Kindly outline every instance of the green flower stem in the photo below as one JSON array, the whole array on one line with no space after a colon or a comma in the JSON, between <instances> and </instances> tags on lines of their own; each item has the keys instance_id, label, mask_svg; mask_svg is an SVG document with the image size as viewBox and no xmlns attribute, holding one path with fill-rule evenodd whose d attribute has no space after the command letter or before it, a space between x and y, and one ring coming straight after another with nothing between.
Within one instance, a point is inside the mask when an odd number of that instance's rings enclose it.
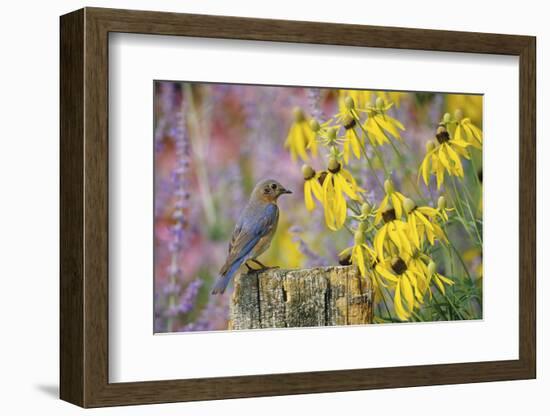
<instances>
[{"instance_id":1,"label":"green flower stem","mask_svg":"<svg viewBox=\"0 0 550 416\"><path fill-rule=\"evenodd\" d=\"M471 194L469 191L468 186L464 186L463 189L463 191L465 198L464 197L466 204L463 205L466 205L468 207L470 207L473 202L473 199ZM453 182L453 185L457 190L456 185L457 177L453 176L452 178Z\"/></svg>"},{"instance_id":2,"label":"green flower stem","mask_svg":"<svg viewBox=\"0 0 550 416\"><path fill-rule=\"evenodd\" d=\"M435 298L435 296L433 296L434 300L435 301L430 303L434 308L438 314L442 319L442 320L449 321L451 320L451 316L450 313L445 314L445 313L441 308L441 307Z\"/></svg>"},{"instance_id":3,"label":"green flower stem","mask_svg":"<svg viewBox=\"0 0 550 416\"><path fill-rule=\"evenodd\" d=\"M400 162L401 166L407 167L408 174L404 175L420 199L419 201L422 205L426 204L426 200L418 187L418 185L415 181L411 179L410 173L412 173L405 162L405 159L391 138L387 135L385 131L382 131L390 143L392 147Z\"/></svg>"},{"instance_id":4,"label":"green flower stem","mask_svg":"<svg viewBox=\"0 0 550 416\"><path fill-rule=\"evenodd\" d=\"M477 225L477 221L474 215L469 202L468 198L465 199L467 199L465 204L467 208L471 218L471 220L473 224L476 236L480 247L482 246L482 238L479 232ZM456 184L455 178L453 177L451 181L453 186L454 191L458 199L458 190ZM464 187L466 192L467 192L467 187Z\"/></svg>"},{"instance_id":5,"label":"green flower stem","mask_svg":"<svg viewBox=\"0 0 550 416\"><path fill-rule=\"evenodd\" d=\"M352 236L355 235L355 232L345 223L344 222L344 226L347 230Z\"/></svg>"},{"instance_id":6,"label":"green flower stem","mask_svg":"<svg viewBox=\"0 0 550 416\"><path fill-rule=\"evenodd\" d=\"M448 247L449 247L454 251L455 255L458 259L462 266L464 270L464 271L469 279L472 280L469 270L462 257L454 244L453 244L451 239L450 239L446 230L446 226L445 226L441 228L448 242Z\"/></svg>"},{"instance_id":7,"label":"green flower stem","mask_svg":"<svg viewBox=\"0 0 550 416\"><path fill-rule=\"evenodd\" d=\"M477 173L478 171L477 166L477 162L476 164L474 156L471 151L470 154L470 160L472 165L473 171L472 173L474 177L475 182L477 183L479 188L482 188L482 185Z\"/></svg>"},{"instance_id":8,"label":"green flower stem","mask_svg":"<svg viewBox=\"0 0 550 416\"><path fill-rule=\"evenodd\" d=\"M356 206L355 208L350 202L348 205L347 203L347 207L357 215L360 215L360 208L359 210ZM353 201L354 200L350 200L349 202Z\"/></svg>"},{"instance_id":9,"label":"green flower stem","mask_svg":"<svg viewBox=\"0 0 550 416\"><path fill-rule=\"evenodd\" d=\"M387 169L385 165L385 162L382 156L378 150L376 146L373 145L372 147L382 166L382 168L387 179L388 178L390 177L389 171ZM356 121L362 131L365 138L367 139L372 143L365 128L363 126L361 122L357 117ZM363 152L368 161L369 160L363 143L360 141ZM372 166L370 163L369 161L369 165Z\"/></svg>"},{"instance_id":10,"label":"green flower stem","mask_svg":"<svg viewBox=\"0 0 550 416\"><path fill-rule=\"evenodd\" d=\"M447 196L451 202L452 201L458 217L460 222L470 238L476 242L476 237L473 235L471 230L467 223L464 211L463 203L461 199L458 195L458 190L454 186L454 192L449 189L451 188L446 187ZM449 178L451 181L453 180Z\"/></svg>"},{"instance_id":11,"label":"green flower stem","mask_svg":"<svg viewBox=\"0 0 550 416\"><path fill-rule=\"evenodd\" d=\"M446 189L447 197L453 204L457 212L457 215L462 218L464 217L462 204L461 203L460 198L458 198L456 194L452 192L451 188L446 186L445 189Z\"/></svg>"},{"instance_id":12,"label":"green flower stem","mask_svg":"<svg viewBox=\"0 0 550 416\"><path fill-rule=\"evenodd\" d=\"M385 161L382 154L376 145L373 145L373 150L380 162L386 178L390 178L392 176L391 175L386 166Z\"/></svg>"},{"instance_id":13,"label":"green flower stem","mask_svg":"<svg viewBox=\"0 0 550 416\"><path fill-rule=\"evenodd\" d=\"M403 156L386 132L382 129L383 133L389 142L397 156L402 166L407 167ZM425 205L426 201L417 185L414 180L413 181L408 173L405 176L412 186L420 200L418 201ZM390 175L385 166L382 156L375 145L373 148L377 156L381 161L386 177L389 179ZM364 135L368 138L368 133L361 123L357 120L358 123L362 130ZM410 169L406 170L410 173Z\"/></svg>"},{"instance_id":14,"label":"green flower stem","mask_svg":"<svg viewBox=\"0 0 550 416\"><path fill-rule=\"evenodd\" d=\"M383 133L388 140L395 153L400 161L403 161L404 159L403 155L401 153L393 141L383 129L382 131Z\"/></svg>"},{"instance_id":15,"label":"green flower stem","mask_svg":"<svg viewBox=\"0 0 550 416\"><path fill-rule=\"evenodd\" d=\"M352 200L350 200L350 209L357 215L361 215L361 208L358 201ZM352 204L353 206L352 208L351 206Z\"/></svg>"},{"instance_id":16,"label":"green flower stem","mask_svg":"<svg viewBox=\"0 0 550 416\"><path fill-rule=\"evenodd\" d=\"M456 266L454 258L452 248L451 250L450 245L446 244L444 244L445 249L447 253L447 259L449 260L450 270L450 275L454 275L453 276L457 274L455 270ZM448 235L446 233L442 226L442 229L446 236ZM446 238L450 241L448 237Z\"/></svg>"},{"instance_id":17,"label":"green flower stem","mask_svg":"<svg viewBox=\"0 0 550 416\"><path fill-rule=\"evenodd\" d=\"M380 287L380 291L383 303L388 314L389 318L389 320L394 320L394 318L393 318L390 310L387 303L384 291L384 289L381 285Z\"/></svg>"},{"instance_id":18,"label":"green flower stem","mask_svg":"<svg viewBox=\"0 0 550 416\"><path fill-rule=\"evenodd\" d=\"M382 183L379 179L376 173L376 171L370 159L367 154L365 146L362 140L359 138L355 129L353 129L354 134L356 137L360 145L362 152L366 159L369 167L373 173L374 176L378 185L379 185L383 191L384 187Z\"/></svg>"},{"instance_id":19,"label":"green flower stem","mask_svg":"<svg viewBox=\"0 0 550 416\"><path fill-rule=\"evenodd\" d=\"M460 319L460 320L464 320L466 319L463 314L459 311L446 294L442 292L438 285L434 285L437 289L438 291L441 295L446 301L448 305L452 308L455 313Z\"/></svg>"},{"instance_id":20,"label":"green flower stem","mask_svg":"<svg viewBox=\"0 0 550 416\"><path fill-rule=\"evenodd\" d=\"M419 315L414 311L411 311L412 315L420 322L424 322L425 320Z\"/></svg>"}]
</instances>

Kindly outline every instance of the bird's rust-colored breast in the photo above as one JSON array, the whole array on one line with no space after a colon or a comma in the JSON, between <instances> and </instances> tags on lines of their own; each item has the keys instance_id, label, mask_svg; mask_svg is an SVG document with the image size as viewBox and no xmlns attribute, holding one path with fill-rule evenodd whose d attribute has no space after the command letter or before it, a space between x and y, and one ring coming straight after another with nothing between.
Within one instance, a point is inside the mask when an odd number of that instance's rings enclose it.
<instances>
[{"instance_id":1,"label":"bird's rust-colored breast","mask_svg":"<svg viewBox=\"0 0 550 416\"><path fill-rule=\"evenodd\" d=\"M276 216L272 226L268 233L264 236L260 238L257 244L253 250L251 257L252 258L258 257L260 255L268 249L270 245L277 228L279 217L279 211L277 208L276 212Z\"/></svg>"}]
</instances>

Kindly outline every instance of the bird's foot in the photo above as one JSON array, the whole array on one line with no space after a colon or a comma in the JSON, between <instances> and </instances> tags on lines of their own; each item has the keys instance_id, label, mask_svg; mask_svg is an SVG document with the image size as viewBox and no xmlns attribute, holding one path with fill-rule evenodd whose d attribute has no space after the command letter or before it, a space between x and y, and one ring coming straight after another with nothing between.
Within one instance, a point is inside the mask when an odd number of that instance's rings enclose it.
<instances>
[{"instance_id":1,"label":"bird's foot","mask_svg":"<svg viewBox=\"0 0 550 416\"><path fill-rule=\"evenodd\" d=\"M245 263L246 267L248 268L248 272L257 272L255 273L261 272L272 269L277 269L280 267L278 266L272 266L270 267L265 265L259 261L254 259L249 260L261 267L258 269L251 268L248 263Z\"/></svg>"},{"instance_id":2,"label":"bird's foot","mask_svg":"<svg viewBox=\"0 0 550 416\"><path fill-rule=\"evenodd\" d=\"M277 269L280 267L278 266L272 266L270 267L266 266L262 263L256 259L251 259L253 262L260 266L260 269L256 270L259 271L263 271L271 269Z\"/></svg>"},{"instance_id":3,"label":"bird's foot","mask_svg":"<svg viewBox=\"0 0 550 416\"><path fill-rule=\"evenodd\" d=\"M244 263L247 268L247 273L256 273L264 270L265 266L260 266L260 268L256 268L252 267L247 262L245 263Z\"/></svg>"}]
</instances>

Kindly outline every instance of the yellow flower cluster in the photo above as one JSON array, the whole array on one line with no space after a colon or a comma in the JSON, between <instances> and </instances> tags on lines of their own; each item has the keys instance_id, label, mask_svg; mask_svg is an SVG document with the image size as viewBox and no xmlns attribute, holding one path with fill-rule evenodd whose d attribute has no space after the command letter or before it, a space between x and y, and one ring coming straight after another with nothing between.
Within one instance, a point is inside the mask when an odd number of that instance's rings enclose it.
<instances>
[{"instance_id":1,"label":"yellow flower cluster","mask_svg":"<svg viewBox=\"0 0 550 416\"><path fill-rule=\"evenodd\" d=\"M303 166L304 182L304 198L307 209L311 211L315 208L315 197L324 207L325 223L330 230L338 230L344 226L347 217L348 205L346 198L356 201L361 201L360 193L366 191L357 185L353 175L343 166L349 164L352 155L358 159L362 156L368 158L365 146L365 137L372 146L379 146L390 142L390 138L401 139L399 132L405 129L402 123L387 114L393 103L386 103L379 95L374 106L370 106L370 91L349 91L349 95L339 100L339 112L327 121L321 124L316 120L307 118L302 109L294 108L294 121L290 128L285 144L295 161L298 157L305 161L309 160L308 149L312 157L316 157L319 143L328 150L329 159L326 170L317 173L309 164ZM354 97L366 106L363 110L356 107ZM361 121L361 113L367 113L366 121Z\"/></svg>"},{"instance_id":2,"label":"yellow flower cluster","mask_svg":"<svg viewBox=\"0 0 550 416\"><path fill-rule=\"evenodd\" d=\"M309 164L302 165L304 183L304 200L307 210L313 211L318 201L323 209L325 224L331 230L336 231L345 227L354 234L354 244L340 253L340 263L356 265L362 276L370 278L373 283L376 299L385 301L385 295L390 294L397 320L409 320L436 288L445 296L445 286L453 285L454 281L439 272L432 257L438 243L450 247L444 224L449 220L449 216L445 198L440 196L436 207L425 205L417 206L413 200L395 189L378 148L389 144L401 159L396 143L403 141L402 133L407 130L403 124L391 115L393 107L400 102L404 94L400 93L351 90L340 90L338 97L338 112L326 120L311 119L300 109L294 109L294 119L285 144L294 160L299 158L308 163L312 159L316 163L319 147L326 149L324 169L317 171ZM435 176L439 190L447 175L464 178L462 159L471 159L470 147L480 149L482 145L482 132L469 118L465 118L459 110L452 115L445 114L437 129L434 140L428 141L426 154L420 166L418 175L428 186L431 174ZM386 181L375 178L385 193L377 207L365 195L365 191L355 179L356 171L352 160L365 161L376 177L374 162L382 165Z\"/></svg>"},{"instance_id":3,"label":"yellow flower cluster","mask_svg":"<svg viewBox=\"0 0 550 416\"><path fill-rule=\"evenodd\" d=\"M378 98L375 107L367 107L365 111L368 115L368 117L364 127L367 131L372 145L382 145L390 142L388 135L400 140L401 138L399 130L404 131L405 129L402 123L398 121L398 120L387 115L388 110L393 107L393 103L386 104L383 99Z\"/></svg>"},{"instance_id":4,"label":"yellow flower cluster","mask_svg":"<svg viewBox=\"0 0 550 416\"><path fill-rule=\"evenodd\" d=\"M386 195L375 212L369 215L363 215L362 220L355 233L355 245L348 249L351 253L351 263L356 265L363 276L370 276L377 293L385 289L393 291L393 303L397 317L402 320L408 320L415 309L422 304L426 295L432 295L430 283L435 282L443 293L445 292L444 284L452 285L453 281L435 271L435 262L423 251L426 245L434 245L438 241L448 241L439 222L443 217L438 209L426 206L417 206L413 201L394 189L391 181L387 180L385 186ZM367 234L372 236L372 247L367 244Z\"/></svg>"},{"instance_id":5,"label":"yellow flower cluster","mask_svg":"<svg viewBox=\"0 0 550 416\"><path fill-rule=\"evenodd\" d=\"M328 228L335 231L343 227L347 216L347 202L345 196L356 201L360 200L359 193L365 190L360 188L351 174L335 158L329 160L327 171L318 174L308 165L302 166L302 171L304 175L304 198L307 209L311 211L315 208L314 197L320 201L324 207L325 221Z\"/></svg>"},{"instance_id":6,"label":"yellow flower cluster","mask_svg":"<svg viewBox=\"0 0 550 416\"><path fill-rule=\"evenodd\" d=\"M318 153L317 141L328 148L333 156L348 164L352 155L359 159L362 153L366 157L365 140L366 138L372 146L378 146L390 143L391 137L401 141L400 131L406 130L402 123L388 114L389 110L394 106L394 102L386 102L382 97L388 94L382 94L377 98L374 106L357 107L354 97L362 104L370 101L363 96L369 91L349 91L354 93L339 100L339 112L330 119L321 124L316 120L308 118L300 107L293 110L294 119L285 142L285 147L289 150L294 161L298 156L304 161L309 161L308 150L314 158ZM363 123L361 120L361 114L367 114L367 118ZM338 133L343 130L342 136Z\"/></svg>"},{"instance_id":7,"label":"yellow flower cluster","mask_svg":"<svg viewBox=\"0 0 550 416\"><path fill-rule=\"evenodd\" d=\"M461 158L470 159L468 149L469 145L481 150L482 144L482 133L480 129L472 123L469 118L464 118L461 110L456 110L454 120L449 113L445 114L436 132L436 142L432 141L428 141L426 147L426 155L420 167L419 176L422 176L425 184L429 184L430 174L435 174L438 188L439 190L444 181L445 173L452 176L463 178L464 174ZM450 128L454 128L454 135L452 138L449 132Z\"/></svg>"}]
</instances>

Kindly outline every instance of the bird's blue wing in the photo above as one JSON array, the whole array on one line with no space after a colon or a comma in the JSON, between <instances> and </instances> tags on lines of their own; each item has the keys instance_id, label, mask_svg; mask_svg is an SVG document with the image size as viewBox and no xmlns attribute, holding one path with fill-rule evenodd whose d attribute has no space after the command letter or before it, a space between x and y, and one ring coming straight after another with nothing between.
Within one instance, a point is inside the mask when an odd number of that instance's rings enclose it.
<instances>
[{"instance_id":1,"label":"bird's blue wing","mask_svg":"<svg viewBox=\"0 0 550 416\"><path fill-rule=\"evenodd\" d=\"M261 238L270 233L277 224L278 212L277 206L273 204L267 204L266 206L258 210L240 221L234 232L230 245L228 257L220 272L223 276L229 268L238 262L242 262L246 257L258 243Z\"/></svg>"}]
</instances>

